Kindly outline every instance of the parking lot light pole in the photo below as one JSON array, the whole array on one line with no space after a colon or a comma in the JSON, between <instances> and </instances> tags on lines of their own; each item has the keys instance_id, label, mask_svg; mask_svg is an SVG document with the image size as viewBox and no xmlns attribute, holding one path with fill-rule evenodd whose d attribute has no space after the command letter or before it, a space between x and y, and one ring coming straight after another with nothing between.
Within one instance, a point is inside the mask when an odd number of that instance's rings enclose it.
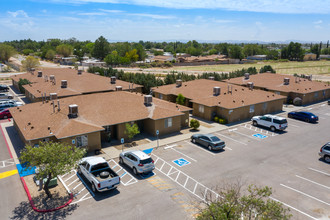
<instances>
[{"instance_id":1,"label":"parking lot light pole","mask_svg":"<svg viewBox=\"0 0 330 220\"><path fill-rule=\"evenodd\" d=\"M159 130L156 131L157 137L157 150L159 146Z\"/></svg>"},{"instance_id":2,"label":"parking lot light pole","mask_svg":"<svg viewBox=\"0 0 330 220\"><path fill-rule=\"evenodd\" d=\"M121 138L122 150L123 153L124 143L124 138Z\"/></svg>"}]
</instances>

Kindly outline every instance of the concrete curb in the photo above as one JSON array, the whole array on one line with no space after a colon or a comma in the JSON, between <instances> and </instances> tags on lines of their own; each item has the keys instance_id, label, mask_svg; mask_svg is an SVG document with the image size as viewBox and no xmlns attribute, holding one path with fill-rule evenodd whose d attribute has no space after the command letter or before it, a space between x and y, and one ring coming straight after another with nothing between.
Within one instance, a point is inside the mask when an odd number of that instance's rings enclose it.
<instances>
[{"instance_id":1,"label":"concrete curb","mask_svg":"<svg viewBox=\"0 0 330 220\"><path fill-rule=\"evenodd\" d=\"M56 211L65 207L69 205L73 200L73 195L74 194L70 193L70 198L68 202L67 202L63 205L59 207L53 209L45 210L40 210L35 206L30 194L29 190L28 190L27 186L23 177L20 177L22 183L28 197L30 204L34 211L42 213L44 213Z\"/></svg>"}]
</instances>

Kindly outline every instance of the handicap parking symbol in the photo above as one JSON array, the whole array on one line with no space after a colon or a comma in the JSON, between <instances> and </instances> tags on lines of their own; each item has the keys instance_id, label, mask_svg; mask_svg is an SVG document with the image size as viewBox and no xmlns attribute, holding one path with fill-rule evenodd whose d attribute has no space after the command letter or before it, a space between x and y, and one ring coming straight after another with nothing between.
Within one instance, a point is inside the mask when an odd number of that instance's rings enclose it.
<instances>
[{"instance_id":1,"label":"handicap parking symbol","mask_svg":"<svg viewBox=\"0 0 330 220\"><path fill-rule=\"evenodd\" d=\"M257 138L262 139L263 139L267 137L268 136L264 135L258 133L256 134L251 135L255 137Z\"/></svg>"},{"instance_id":2,"label":"handicap parking symbol","mask_svg":"<svg viewBox=\"0 0 330 220\"><path fill-rule=\"evenodd\" d=\"M181 167L185 165L186 165L190 164L190 162L182 158L172 161L177 165Z\"/></svg>"}]
</instances>

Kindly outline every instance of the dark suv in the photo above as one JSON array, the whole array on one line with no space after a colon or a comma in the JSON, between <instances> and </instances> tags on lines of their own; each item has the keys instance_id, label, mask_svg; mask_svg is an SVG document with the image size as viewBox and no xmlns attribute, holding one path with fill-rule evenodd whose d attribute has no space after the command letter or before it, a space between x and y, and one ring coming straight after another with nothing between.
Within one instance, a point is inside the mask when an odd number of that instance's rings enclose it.
<instances>
[{"instance_id":1,"label":"dark suv","mask_svg":"<svg viewBox=\"0 0 330 220\"><path fill-rule=\"evenodd\" d=\"M330 163L330 142L328 142L328 143L321 147L319 154L327 163Z\"/></svg>"},{"instance_id":2,"label":"dark suv","mask_svg":"<svg viewBox=\"0 0 330 220\"><path fill-rule=\"evenodd\" d=\"M9 91L9 87L7 85L1 84L0 85L0 91L3 92L8 92Z\"/></svg>"}]
</instances>

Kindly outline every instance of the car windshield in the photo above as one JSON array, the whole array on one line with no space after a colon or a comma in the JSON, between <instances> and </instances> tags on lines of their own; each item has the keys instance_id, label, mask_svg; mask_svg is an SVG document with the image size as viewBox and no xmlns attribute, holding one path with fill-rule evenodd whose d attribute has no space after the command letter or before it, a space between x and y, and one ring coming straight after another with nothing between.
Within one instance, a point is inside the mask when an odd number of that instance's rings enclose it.
<instances>
[{"instance_id":1,"label":"car windshield","mask_svg":"<svg viewBox=\"0 0 330 220\"><path fill-rule=\"evenodd\" d=\"M152 162L152 158L146 158L148 159L140 160L141 165L142 164L147 164Z\"/></svg>"},{"instance_id":2,"label":"car windshield","mask_svg":"<svg viewBox=\"0 0 330 220\"><path fill-rule=\"evenodd\" d=\"M287 120L285 119L277 120L279 119L274 119L274 123L281 124L286 124L287 122Z\"/></svg>"},{"instance_id":3,"label":"car windshield","mask_svg":"<svg viewBox=\"0 0 330 220\"><path fill-rule=\"evenodd\" d=\"M214 136L210 137L213 142L221 141L218 137Z\"/></svg>"}]
</instances>

